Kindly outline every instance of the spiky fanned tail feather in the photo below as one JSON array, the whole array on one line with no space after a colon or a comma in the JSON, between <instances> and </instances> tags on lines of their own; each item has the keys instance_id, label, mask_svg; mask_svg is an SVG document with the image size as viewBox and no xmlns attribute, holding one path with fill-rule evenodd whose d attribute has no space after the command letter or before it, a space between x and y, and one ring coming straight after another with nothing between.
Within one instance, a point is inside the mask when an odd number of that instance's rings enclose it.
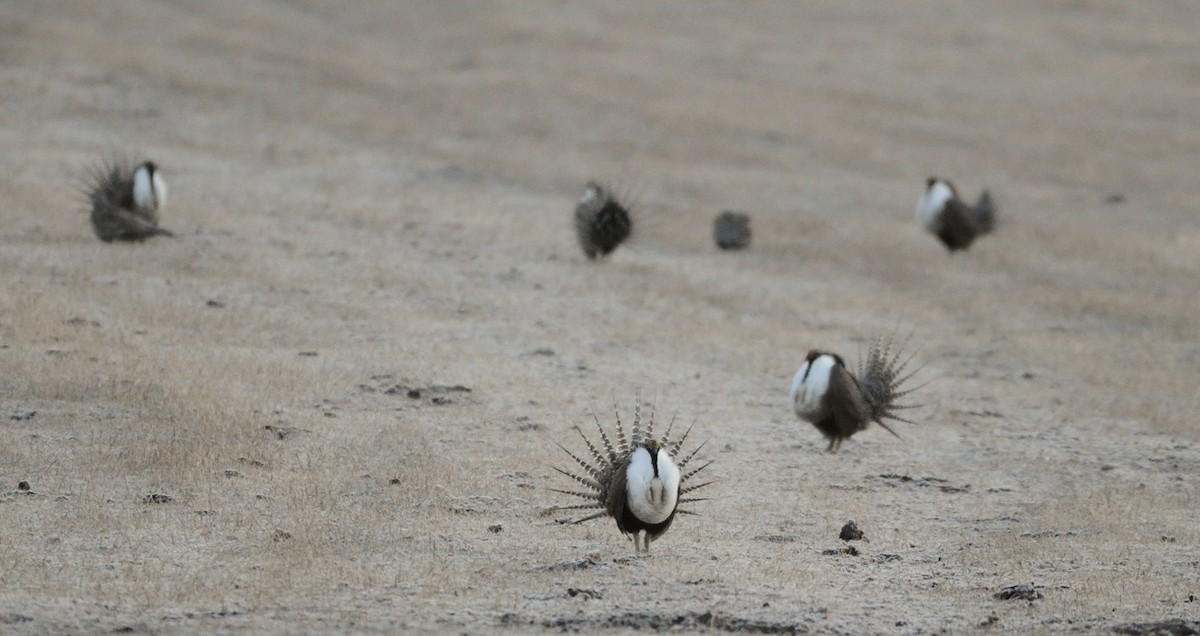
<instances>
[{"instance_id":1,"label":"spiky fanned tail feather","mask_svg":"<svg viewBox=\"0 0 1200 636\"><path fill-rule=\"evenodd\" d=\"M992 232L995 222L995 208L989 191L985 189L982 192L978 201L972 209L975 219L976 226L978 227L980 234L984 234Z\"/></svg>"},{"instance_id":2,"label":"spiky fanned tail feather","mask_svg":"<svg viewBox=\"0 0 1200 636\"><path fill-rule=\"evenodd\" d=\"M904 351L908 343L908 338L897 347L894 335L885 340L881 337L877 337L868 349L866 360L860 363L860 367L856 378L870 409L870 418L886 430L899 437L883 420L887 419L910 423L914 422L898 415L898 411L914 408L918 405L902 405L899 401L920 387L905 388L906 384L920 368L904 373L912 360L914 353L904 357Z\"/></svg>"},{"instance_id":3,"label":"spiky fanned tail feather","mask_svg":"<svg viewBox=\"0 0 1200 636\"><path fill-rule=\"evenodd\" d=\"M106 242L121 241L137 241L153 236L174 237L173 232L158 226L153 222L144 217L114 205L98 196L93 199L93 210L91 214L91 220L94 232L98 238Z\"/></svg>"}]
</instances>

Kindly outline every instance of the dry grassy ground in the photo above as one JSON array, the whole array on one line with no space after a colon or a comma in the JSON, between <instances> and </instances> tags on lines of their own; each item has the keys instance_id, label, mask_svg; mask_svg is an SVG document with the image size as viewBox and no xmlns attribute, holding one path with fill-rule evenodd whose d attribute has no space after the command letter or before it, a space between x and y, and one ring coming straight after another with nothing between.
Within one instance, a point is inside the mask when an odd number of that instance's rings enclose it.
<instances>
[{"instance_id":1,"label":"dry grassy ground","mask_svg":"<svg viewBox=\"0 0 1200 636\"><path fill-rule=\"evenodd\" d=\"M0 3L0 365L0 632L268 632L702 629L787 632L1071 631L1200 619L1200 321L1198 317L1200 9L1188 2L1070 2L538 3L129 2ZM556 464L593 407L608 421L614 397L628 418L636 393L695 426L718 483L696 517L682 517L645 559L608 523L559 525ZM786 405L789 380L810 346L855 354L867 335L911 331L923 367L916 425L859 434L836 455ZM162 165L172 193L163 221L179 238L110 246L93 238L74 179L111 151L148 154ZM915 226L912 208L929 173L950 176L969 197L990 186L1002 209L998 233L953 258ZM605 178L636 194L640 234L605 263L587 263L574 243L569 214L588 178ZM711 244L711 219L724 207L750 211L756 238L750 251L720 254ZM852 517L869 536L856 557L839 552L838 528ZM994 593L1017 582L1035 584L1041 600L995 600Z\"/></svg>"}]
</instances>

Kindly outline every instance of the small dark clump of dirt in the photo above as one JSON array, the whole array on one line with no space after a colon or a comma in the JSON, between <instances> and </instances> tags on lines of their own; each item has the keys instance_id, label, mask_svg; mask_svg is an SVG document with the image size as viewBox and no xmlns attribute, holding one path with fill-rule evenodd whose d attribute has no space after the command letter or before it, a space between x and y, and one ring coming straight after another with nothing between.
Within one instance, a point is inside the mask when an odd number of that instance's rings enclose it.
<instances>
[{"instance_id":1,"label":"small dark clump of dirt","mask_svg":"<svg viewBox=\"0 0 1200 636\"><path fill-rule=\"evenodd\" d=\"M867 540L861 529L859 528L854 520L848 520L845 525L841 528L839 538L844 541L850 541Z\"/></svg>"},{"instance_id":2,"label":"small dark clump of dirt","mask_svg":"<svg viewBox=\"0 0 1200 636\"><path fill-rule=\"evenodd\" d=\"M579 597L585 600L592 599L602 599L604 595L600 592L595 590L578 588L569 588L565 591L567 596L573 598Z\"/></svg>"},{"instance_id":3,"label":"small dark clump of dirt","mask_svg":"<svg viewBox=\"0 0 1200 636\"><path fill-rule=\"evenodd\" d=\"M294 434L303 430L295 427L268 425L264 425L265 430L272 432L280 441L288 438Z\"/></svg>"},{"instance_id":4,"label":"small dark clump of dirt","mask_svg":"<svg viewBox=\"0 0 1200 636\"><path fill-rule=\"evenodd\" d=\"M586 570L602 566L602 562L599 555L593 554L578 559L563 561L538 567L537 570L551 572Z\"/></svg>"},{"instance_id":5,"label":"small dark clump of dirt","mask_svg":"<svg viewBox=\"0 0 1200 636\"><path fill-rule=\"evenodd\" d=\"M1043 595L1030 583L1023 583L1002 588L999 592L995 593L993 597L998 600L1025 600L1030 601L1042 599Z\"/></svg>"},{"instance_id":6,"label":"small dark clump of dirt","mask_svg":"<svg viewBox=\"0 0 1200 636\"><path fill-rule=\"evenodd\" d=\"M704 611L679 614L629 613L593 617L581 616L562 617L541 621L541 627L564 631L591 633L613 629L655 632L683 632L688 633L709 632L773 634L795 634L810 633L813 629L808 625L800 623L774 622ZM501 624L518 624L521 618L512 614L506 614L501 617Z\"/></svg>"},{"instance_id":7,"label":"small dark clump of dirt","mask_svg":"<svg viewBox=\"0 0 1200 636\"><path fill-rule=\"evenodd\" d=\"M763 541L770 543L792 543L798 541L799 537L795 535L773 534L765 534L753 537L754 540Z\"/></svg>"},{"instance_id":8,"label":"small dark clump of dirt","mask_svg":"<svg viewBox=\"0 0 1200 636\"><path fill-rule=\"evenodd\" d=\"M1200 621L1186 621L1182 619L1172 619L1163 621L1139 623L1131 623L1117 626L1112 629L1114 633L1138 636L1195 636L1200 635Z\"/></svg>"}]
</instances>

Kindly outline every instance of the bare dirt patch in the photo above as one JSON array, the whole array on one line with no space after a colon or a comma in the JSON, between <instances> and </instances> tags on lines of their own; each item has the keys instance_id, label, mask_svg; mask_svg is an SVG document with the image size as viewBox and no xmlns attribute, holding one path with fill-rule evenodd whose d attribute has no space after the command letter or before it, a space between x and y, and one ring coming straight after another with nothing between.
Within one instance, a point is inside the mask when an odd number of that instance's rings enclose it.
<instances>
[{"instance_id":1,"label":"bare dirt patch","mask_svg":"<svg viewBox=\"0 0 1200 636\"><path fill-rule=\"evenodd\" d=\"M0 366L0 632L139 632L660 631L831 633L1114 630L1124 633L1194 633L1200 616L1200 321L1200 192L1198 9L1187 3L918 2L471 4L437 1L396 4L67 2L0 4ZM717 483L696 516L681 517L644 558L606 521L573 526L539 513L561 503L552 466L578 423L632 405L636 393L694 425ZM808 349L854 354L874 335L899 329L919 345L915 424L863 431L831 456L820 434L788 411L787 386ZM134 245L103 244L92 235L77 179L113 151L154 158L171 188L161 222L177 234ZM967 193L989 188L999 208L997 230L954 257L916 225L913 208L928 175L948 176ZM601 262L589 262L577 244L571 214L588 180L611 182L636 212L633 237ZM727 252L714 245L713 217L730 208L754 219L750 247ZM852 518L870 541L842 542L838 531ZM1033 593L1002 601L1003 590L1024 583Z\"/></svg>"}]
</instances>

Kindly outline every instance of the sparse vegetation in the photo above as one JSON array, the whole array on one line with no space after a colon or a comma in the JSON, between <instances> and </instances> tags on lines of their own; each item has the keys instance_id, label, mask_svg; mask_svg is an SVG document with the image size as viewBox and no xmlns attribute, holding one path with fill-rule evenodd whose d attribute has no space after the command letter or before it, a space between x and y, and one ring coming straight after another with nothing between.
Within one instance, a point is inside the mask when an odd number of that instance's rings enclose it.
<instances>
[{"instance_id":1,"label":"sparse vegetation","mask_svg":"<svg viewBox=\"0 0 1200 636\"><path fill-rule=\"evenodd\" d=\"M446 3L111 3L0 3L0 272L0 633L288 633L674 629L769 633L1032 632L1175 629L1196 624L1200 431L1195 168L1196 8L1188 3L1062 4L478 4L468 12ZM700 423L718 480L704 505L643 558L608 524L565 525L537 512L554 504L560 442L615 390L620 398L640 388ZM836 454L787 408L789 379L813 346L852 353L899 322L921 344L921 420L895 439L876 426L853 436ZM70 177L113 148L139 150L169 168L171 240L104 244L95 238ZM638 244L601 268L584 264L566 214L589 177L632 172L659 224L638 227ZM928 174L952 173L964 183L988 185L1004 208L996 232L952 259L913 223L914 186ZM733 257L713 249L710 221L720 204L754 211L754 247ZM997 600L996 592L1025 582L1042 598ZM852 518L870 541L837 538Z\"/></svg>"}]
</instances>

